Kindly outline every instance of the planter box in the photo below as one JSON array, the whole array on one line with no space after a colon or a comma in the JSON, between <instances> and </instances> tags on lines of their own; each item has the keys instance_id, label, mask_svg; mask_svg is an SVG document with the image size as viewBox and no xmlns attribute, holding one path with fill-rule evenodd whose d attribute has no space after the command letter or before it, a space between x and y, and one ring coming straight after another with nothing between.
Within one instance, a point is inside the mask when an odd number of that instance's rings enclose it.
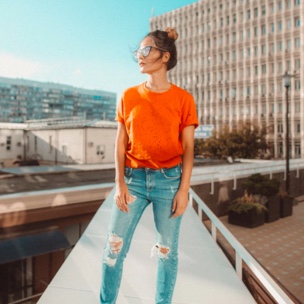
<instances>
[{"instance_id":1,"label":"planter box","mask_svg":"<svg viewBox=\"0 0 304 304\"><path fill-rule=\"evenodd\" d=\"M289 197L285 197L287 198L281 198L280 203L280 215L283 219L283 217L291 216L293 211L293 198Z\"/></svg>"},{"instance_id":2,"label":"planter box","mask_svg":"<svg viewBox=\"0 0 304 304\"><path fill-rule=\"evenodd\" d=\"M247 212L239 213L230 210L228 214L228 222L232 224L250 228L253 228L264 224L265 220L265 212L263 211L259 213L254 209L252 209Z\"/></svg>"},{"instance_id":3,"label":"planter box","mask_svg":"<svg viewBox=\"0 0 304 304\"><path fill-rule=\"evenodd\" d=\"M265 212L265 222L272 222L278 220L280 217L280 198L278 195L276 196L269 197L266 203L267 212Z\"/></svg>"}]
</instances>

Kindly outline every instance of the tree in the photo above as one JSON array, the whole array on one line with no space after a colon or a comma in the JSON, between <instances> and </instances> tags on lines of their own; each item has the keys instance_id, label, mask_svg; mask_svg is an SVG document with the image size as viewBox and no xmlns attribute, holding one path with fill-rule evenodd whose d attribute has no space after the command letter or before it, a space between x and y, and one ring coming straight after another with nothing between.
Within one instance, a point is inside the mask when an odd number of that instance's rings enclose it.
<instances>
[{"instance_id":1,"label":"tree","mask_svg":"<svg viewBox=\"0 0 304 304\"><path fill-rule=\"evenodd\" d=\"M229 156L235 158L258 158L260 151L265 151L268 147L266 141L266 132L265 128L259 128L258 126L247 123L242 123L237 126L230 131L228 126L224 126L220 132L214 132L210 138L203 140L195 140L195 149L196 155L200 154L206 157L225 158Z\"/></svg>"}]
</instances>

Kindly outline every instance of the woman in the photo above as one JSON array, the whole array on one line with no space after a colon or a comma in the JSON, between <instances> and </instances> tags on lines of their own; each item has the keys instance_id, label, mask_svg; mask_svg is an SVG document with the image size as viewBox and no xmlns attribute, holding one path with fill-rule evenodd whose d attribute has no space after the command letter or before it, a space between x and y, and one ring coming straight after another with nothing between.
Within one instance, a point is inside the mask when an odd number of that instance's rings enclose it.
<instances>
[{"instance_id":1,"label":"woman","mask_svg":"<svg viewBox=\"0 0 304 304\"><path fill-rule=\"evenodd\" d=\"M159 256L157 282L156 303L171 303L177 272L177 251L179 230L182 216L186 209L188 201L188 193L193 164L194 130L198 124L194 100L189 93L169 82L167 78L167 71L173 68L177 62L177 56L175 42L178 36L174 29L169 28L164 31L157 30L150 33L142 40L140 47L135 53L141 73L147 74L147 81L137 86L127 89L123 94L118 107L117 116L118 126L115 155L116 183L115 203L113 207L108 238L105 248L103 260L102 281L100 297L102 303L115 303L121 280L123 261L128 251L133 233L144 210L150 203L152 204L157 237L157 244L153 247Z\"/></svg>"}]
</instances>

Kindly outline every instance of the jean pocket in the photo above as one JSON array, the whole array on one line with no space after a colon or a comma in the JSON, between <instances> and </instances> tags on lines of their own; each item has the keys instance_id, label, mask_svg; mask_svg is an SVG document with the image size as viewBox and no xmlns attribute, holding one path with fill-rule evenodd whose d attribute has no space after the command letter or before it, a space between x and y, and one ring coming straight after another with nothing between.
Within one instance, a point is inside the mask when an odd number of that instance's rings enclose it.
<instances>
[{"instance_id":1,"label":"jean pocket","mask_svg":"<svg viewBox=\"0 0 304 304\"><path fill-rule=\"evenodd\" d=\"M179 164L178 166L171 168L166 169L166 168L161 170L162 173L165 178L170 179L179 179L181 176L181 167Z\"/></svg>"},{"instance_id":2,"label":"jean pocket","mask_svg":"<svg viewBox=\"0 0 304 304\"><path fill-rule=\"evenodd\" d=\"M132 174L133 168L129 167L125 167L124 170L124 174L126 177L130 177Z\"/></svg>"}]
</instances>

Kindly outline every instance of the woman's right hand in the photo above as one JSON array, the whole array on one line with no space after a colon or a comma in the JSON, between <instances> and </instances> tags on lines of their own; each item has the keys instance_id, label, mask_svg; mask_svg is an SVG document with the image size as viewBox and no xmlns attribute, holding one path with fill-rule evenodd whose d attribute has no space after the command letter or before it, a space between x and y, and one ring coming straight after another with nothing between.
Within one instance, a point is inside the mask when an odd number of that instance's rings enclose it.
<instances>
[{"instance_id":1,"label":"woman's right hand","mask_svg":"<svg viewBox=\"0 0 304 304\"><path fill-rule=\"evenodd\" d=\"M116 191L114 197L117 207L123 212L127 212L129 211L128 202L130 202L131 198L132 198L129 193L128 188L125 182L124 181L122 182L117 182L116 185Z\"/></svg>"}]
</instances>

